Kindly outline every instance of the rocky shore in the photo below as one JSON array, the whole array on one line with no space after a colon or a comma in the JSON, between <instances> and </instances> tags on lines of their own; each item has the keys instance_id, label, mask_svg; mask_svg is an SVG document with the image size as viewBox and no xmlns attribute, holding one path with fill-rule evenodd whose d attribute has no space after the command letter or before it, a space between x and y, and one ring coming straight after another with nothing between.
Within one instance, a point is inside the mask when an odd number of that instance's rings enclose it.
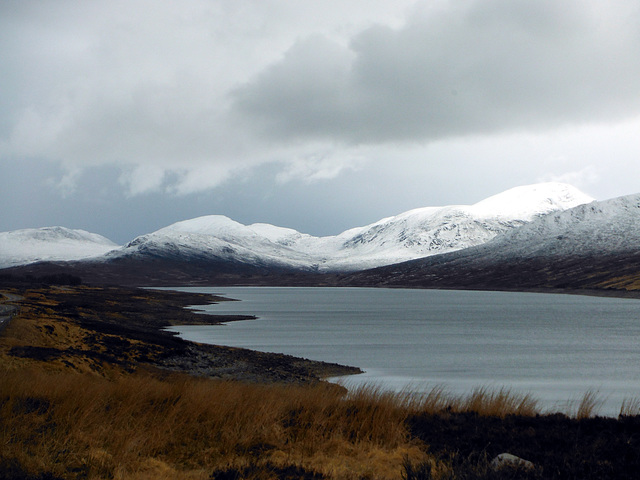
<instances>
[{"instance_id":1,"label":"rocky shore","mask_svg":"<svg viewBox=\"0 0 640 480\"><path fill-rule=\"evenodd\" d=\"M286 355L256 352L244 349L202 344L186 341L163 328L174 325L210 324L255 318L248 316L221 316L203 315L184 307L196 304L200 305L229 300L216 296L196 293L150 290L124 287L50 286L21 286L5 287L4 292L23 297L18 303L20 311L0 337L0 359L6 364L44 362L49 369L62 368L99 373L118 371L130 372L142 369L184 373L212 378L241 380L255 382L281 382L301 384L320 381L324 377L361 373L358 368L298 358Z\"/></svg>"}]
</instances>

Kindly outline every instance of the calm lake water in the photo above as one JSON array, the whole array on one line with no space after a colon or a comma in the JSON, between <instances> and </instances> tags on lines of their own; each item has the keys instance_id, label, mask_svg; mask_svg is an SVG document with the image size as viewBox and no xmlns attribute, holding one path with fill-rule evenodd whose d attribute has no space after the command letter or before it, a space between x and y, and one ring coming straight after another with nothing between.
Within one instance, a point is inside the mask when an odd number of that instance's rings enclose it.
<instances>
[{"instance_id":1,"label":"calm lake water","mask_svg":"<svg viewBox=\"0 0 640 480\"><path fill-rule=\"evenodd\" d=\"M640 304L639 300L548 294L363 288L200 287L175 289L220 294L239 300L199 308L215 314L250 314L258 316L258 320L235 322L219 326L186 326L172 328L184 338L199 342L242 347L358 366L367 372L344 380L347 386L373 382L389 389L429 390L438 384L455 394L469 393L474 387L509 388L517 392L534 394L544 409L569 412L586 391L595 390L603 402L599 414L617 416L624 398L640 398Z\"/></svg>"}]
</instances>

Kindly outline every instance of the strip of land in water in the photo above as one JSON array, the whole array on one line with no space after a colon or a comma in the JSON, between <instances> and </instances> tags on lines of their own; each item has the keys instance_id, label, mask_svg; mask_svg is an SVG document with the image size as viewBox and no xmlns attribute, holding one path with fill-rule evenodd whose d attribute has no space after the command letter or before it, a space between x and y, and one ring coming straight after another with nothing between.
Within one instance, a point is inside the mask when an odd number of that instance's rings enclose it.
<instances>
[{"instance_id":1,"label":"strip of land in water","mask_svg":"<svg viewBox=\"0 0 640 480\"><path fill-rule=\"evenodd\" d=\"M280 354L263 353L244 349L195 343L181 339L175 333L164 330L166 326L191 324L211 324L256 318L242 315L203 315L184 307L196 304L202 305L228 300L218 296L195 293L151 290L121 287L61 286L42 286L5 289L6 294L22 296L21 300L11 302L20 309L0 337L0 359L4 365L41 364L48 369L66 369L101 374L107 371L131 372L142 369L157 369L213 378L266 382L306 383L318 381L325 377L360 373L361 369L335 364L308 360Z\"/></svg>"}]
</instances>

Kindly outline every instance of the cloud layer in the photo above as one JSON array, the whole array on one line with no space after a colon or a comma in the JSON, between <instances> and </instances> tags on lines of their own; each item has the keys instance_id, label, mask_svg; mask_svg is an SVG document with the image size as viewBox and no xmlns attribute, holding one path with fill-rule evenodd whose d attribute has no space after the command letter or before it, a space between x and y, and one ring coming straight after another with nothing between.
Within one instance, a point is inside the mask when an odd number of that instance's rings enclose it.
<instances>
[{"instance_id":1,"label":"cloud layer","mask_svg":"<svg viewBox=\"0 0 640 480\"><path fill-rule=\"evenodd\" d=\"M563 124L618 120L636 114L640 108L640 17L637 3L539 0L535 1L489 0L485 1L435 2L435 6L418 5L401 28L375 25L353 37L346 47L319 35L300 40L283 57L235 92L235 106L245 117L246 121L269 135L288 140L300 138L340 140L346 143L376 143L432 140L461 135L530 129L549 129Z\"/></svg>"},{"instance_id":2,"label":"cloud layer","mask_svg":"<svg viewBox=\"0 0 640 480\"><path fill-rule=\"evenodd\" d=\"M412 2L237 0L171 2L167 1L26 1L5 3L0 8L0 45L6 54L0 60L0 156L4 162L32 158L56 162L67 172L57 180L67 191L85 169L112 166L120 171L120 183L132 196L155 191L185 194L214 188L260 165L277 165L279 181L328 179L359 168L374 159L376 146L424 144L471 135L496 135L512 131L546 131L563 125L614 122L640 114L640 1L477 0Z\"/></svg>"}]
</instances>

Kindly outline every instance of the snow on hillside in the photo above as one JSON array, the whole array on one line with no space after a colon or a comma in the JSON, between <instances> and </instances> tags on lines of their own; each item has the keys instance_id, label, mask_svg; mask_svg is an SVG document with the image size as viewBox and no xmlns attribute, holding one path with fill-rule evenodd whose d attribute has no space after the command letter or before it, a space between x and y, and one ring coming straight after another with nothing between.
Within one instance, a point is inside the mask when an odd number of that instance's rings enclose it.
<instances>
[{"instance_id":1,"label":"snow on hillside","mask_svg":"<svg viewBox=\"0 0 640 480\"><path fill-rule=\"evenodd\" d=\"M495 256L524 258L538 256L552 256L557 255L568 257L576 254L585 255L598 255L640 251L640 193L602 201L596 201L538 218L518 229L507 233L484 246L487 250L491 249Z\"/></svg>"},{"instance_id":2,"label":"snow on hillside","mask_svg":"<svg viewBox=\"0 0 640 480\"><path fill-rule=\"evenodd\" d=\"M475 204L471 208L474 214L478 216L492 217L515 218L530 221L537 217L548 214L552 212L561 211L594 201L594 199L572 186L567 184L556 182L543 183L512 188L504 192L490 197Z\"/></svg>"},{"instance_id":3,"label":"snow on hillside","mask_svg":"<svg viewBox=\"0 0 640 480\"><path fill-rule=\"evenodd\" d=\"M137 239L110 256L119 256L148 254L190 258L203 258L210 257L255 264L329 271L353 271L462 249L482 244L539 216L589 202L594 200L571 186L559 183L547 183L514 188L470 206L426 207L409 211L396 216L383 219L373 224L348 230L336 236L316 237L285 228L260 223L246 226L221 215L212 215L179 222Z\"/></svg>"},{"instance_id":4,"label":"snow on hillside","mask_svg":"<svg viewBox=\"0 0 640 480\"><path fill-rule=\"evenodd\" d=\"M559 183L546 183L514 188L471 205L418 208L365 226L351 229L334 236L316 237L291 229L260 223L245 225L221 215L209 215L179 222L137 238L120 248L104 237L79 230L54 227L0 233L0 268L44 260L74 260L94 257L98 260L132 257L145 258L161 258L183 261L228 262L259 267L319 271L351 271L391 264L412 259L459 250L487 243L496 237L539 218L557 218L550 215L594 200L571 186Z\"/></svg>"},{"instance_id":5,"label":"snow on hillside","mask_svg":"<svg viewBox=\"0 0 640 480\"><path fill-rule=\"evenodd\" d=\"M120 249L109 252L105 258L111 259L131 256L154 257L186 261L226 261L260 267L279 268L292 268L304 270L313 269L308 257L300 253L275 244L250 232L245 236L240 233L236 237L221 232L220 236L203 233L188 232L178 229L168 228L138 237Z\"/></svg>"},{"instance_id":6,"label":"snow on hillside","mask_svg":"<svg viewBox=\"0 0 640 480\"><path fill-rule=\"evenodd\" d=\"M470 206L463 205L439 207L429 207L412 210L380 221L351 233L341 234L345 239L327 267L350 270L373 267L462 249L486 243L498 235L520 226L540 216L589 202L593 199L571 186L560 183L547 183L513 188Z\"/></svg>"},{"instance_id":7,"label":"snow on hillside","mask_svg":"<svg viewBox=\"0 0 640 480\"><path fill-rule=\"evenodd\" d=\"M27 229L5 232L0 232L0 269L18 265L22 265L39 261L54 261L75 260L100 256L119 248L116 244L103 236L81 230L75 230L62 227L43 227L45 228Z\"/></svg>"}]
</instances>

